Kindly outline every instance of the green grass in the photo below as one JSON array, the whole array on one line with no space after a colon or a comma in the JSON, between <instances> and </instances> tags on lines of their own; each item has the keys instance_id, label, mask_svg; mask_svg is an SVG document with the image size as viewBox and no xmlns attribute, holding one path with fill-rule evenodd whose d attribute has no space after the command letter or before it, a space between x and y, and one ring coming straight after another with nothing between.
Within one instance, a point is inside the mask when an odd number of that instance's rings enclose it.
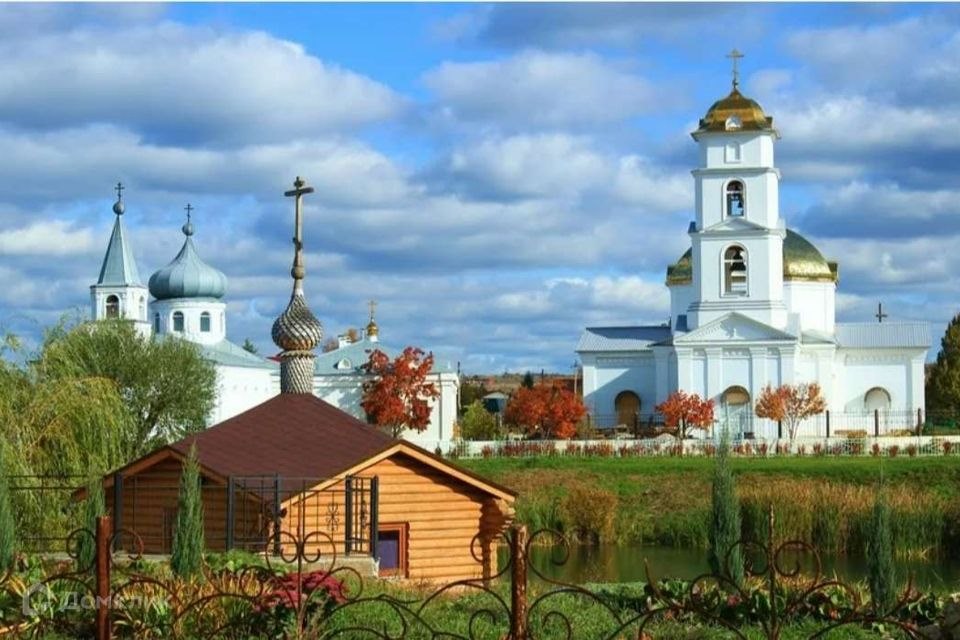
<instances>
[{"instance_id":1,"label":"green grass","mask_svg":"<svg viewBox=\"0 0 960 640\"><path fill-rule=\"evenodd\" d=\"M894 539L898 554L915 556L951 553L960 549L960 461L955 457L894 458L810 457L732 458L731 462L744 515L744 536L754 538L765 537L767 505L775 506L778 537L811 540L826 552L861 553L874 490L882 474L892 496ZM706 548L712 457L638 457L624 458L545 456L541 457L473 459L460 461L469 468L519 491L517 520L533 528L548 527L570 532L580 524L569 519L562 505L571 488L587 485L614 494L618 503L613 532L605 541L619 543L650 543L693 548Z\"/></svg>"}]
</instances>

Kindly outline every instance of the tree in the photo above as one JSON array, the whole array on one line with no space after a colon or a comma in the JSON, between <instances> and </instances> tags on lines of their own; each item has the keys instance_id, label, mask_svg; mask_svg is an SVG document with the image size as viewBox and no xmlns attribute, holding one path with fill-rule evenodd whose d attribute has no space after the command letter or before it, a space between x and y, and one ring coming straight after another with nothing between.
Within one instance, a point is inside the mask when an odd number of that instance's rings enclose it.
<instances>
[{"instance_id":1,"label":"tree","mask_svg":"<svg viewBox=\"0 0 960 640\"><path fill-rule=\"evenodd\" d=\"M122 445L125 462L139 457L161 445L202 429L214 405L216 374L214 367L203 359L196 344L174 337L142 338L128 321L114 320L80 324L70 329L62 324L48 333L38 360L34 366L38 382L51 382L55 386L74 380L105 380L116 387L132 425Z\"/></svg>"},{"instance_id":2,"label":"tree","mask_svg":"<svg viewBox=\"0 0 960 640\"><path fill-rule=\"evenodd\" d=\"M868 563L868 580L874 612L880 615L887 613L897 600L896 585L896 570L894 562L889 508L882 485L876 496L867 533L866 552Z\"/></svg>"},{"instance_id":3,"label":"tree","mask_svg":"<svg viewBox=\"0 0 960 640\"><path fill-rule=\"evenodd\" d=\"M256 346L249 338L245 338L242 348L246 351L252 354L257 355L259 352Z\"/></svg>"},{"instance_id":4,"label":"tree","mask_svg":"<svg viewBox=\"0 0 960 640\"><path fill-rule=\"evenodd\" d=\"M476 381L464 380L460 388L460 401L465 410L476 401L482 400L483 396L487 395L488 391L485 385L482 381L478 382Z\"/></svg>"},{"instance_id":5,"label":"tree","mask_svg":"<svg viewBox=\"0 0 960 640\"><path fill-rule=\"evenodd\" d=\"M6 571L12 567L16 557L17 545L15 519L11 500L8 476L9 468L6 463L6 447L0 444L0 571Z\"/></svg>"},{"instance_id":6,"label":"tree","mask_svg":"<svg viewBox=\"0 0 960 640\"><path fill-rule=\"evenodd\" d=\"M378 349L373 351L364 367L371 378L363 383L362 406L372 424L388 429L393 437L398 437L406 428L421 432L429 425L432 409L431 401L441 395L435 384L427 379L435 362L433 356L416 347L408 346L393 361L383 352Z\"/></svg>"},{"instance_id":7,"label":"tree","mask_svg":"<svg viewBox=\"0 0 960 640\"><path fill-rule=\"evenodd\" d=\"M744 566L741 549L738 543L741 536L741 522L740 507L735 488L735 480L730 466L729 457L729 433L724 429L715 460L712 487L711 521L708 533L709 545L708 558L711 569L716 575L725 575L735 584L739 586L744 579Z\"/></svg>"},{"instance_id":8,"label":"tree","mask_svg":"<svg viewBox=\"0 0 960 640\"><path fill-rule=\"evenodd\" d=\"M579 397L561 385L542 382L531 388L521 386L509 400L504 416L506 422L522 428L528 436L559 439L569 439L575 435L577 423L586 413L586 409Z\"/></svg>"},{"instance_id":9,"label":"tree","mask_svg":"<svg viewBox=\"0 0 960 640\"><path fill-rule=\"evenodd\" d=\"M534 377L531 371L527 371L524 375L521 382L521 387L528 389L533 389L535 384Z\"/></svg>"},{"instance_id":10,"label":"tree","mask_svg":"<svg viewBox=\"0 0 960 640\"><path fill-rule=\"evenodd\" d=\"M665 425L669 430L673 430L677 438L682 441L689 436L689 431L693 429L709 430L714 421L714 400L703 400L698 394L689 394L682 390L678 390L670 395L665 401L656 406L655 410L663 415Z\"/></svg>"},{"instance_id":11,"label":"tree","mask_svg":"<svg viewBox=\"0 0 960 640\"><path fill-rule=\"evenodd\" d=\"M960 314L956 314L950 322L941 341L941 348L933 365L929 368L926 385L926 403L929 411L946 413L953 417L960 415Z\"/></svg>"},{"instance_id":12,"label":"tree","mask_svg":"<svg viewBox=\"0 0 960 640\"><path fill-rule=\"evenodd\" d=\"M770 419L787 424L789 440L795 439L797 430L801 422L809 417L823 412L826 408L826 400L822 397L820 386L816 383L803 383L796 385L785 385L775 388L768 385L760 392L755 408L755 412L758 417Z\"/></svg>"},{"instance_id":13,"label":"tree","mask_svg":"<svg viewBox=\"0 0 960 640\"><path fill-rule=\"evenodd\" d=\"M200 472L195 443L192 445L182 471L178 500L178 507L171 551L170 566L175 575L185 578L194 578L200 575L203 560L204 540L204 527Z\"/></svg>"},{"instance_id":14,"label":"tree","mask_svg":"<svg viewBox=\"0 0 960 640\"><path fill-rule=\"evenodd\" d=\"M485 408L480 400L476 400L469 405L460 421L460 434L463 439L472 440L493 440L499 438L500 432L496 417Z\"/></svg>"},{"instance_id":15,"label":"tree","mask_svg":"<svg viewBox=\"0 0 960 640\"><path fill-rule=\"evenodd\" d=\"M95 535L96 535L98 518L106 514L105 498L101 478L94 476L87 482L86 493L81 516L80 528L86 530L78 536L77 560L78 570L83 571L89 570L93 567L96 551Z\"/></svg>"}]
</instances>

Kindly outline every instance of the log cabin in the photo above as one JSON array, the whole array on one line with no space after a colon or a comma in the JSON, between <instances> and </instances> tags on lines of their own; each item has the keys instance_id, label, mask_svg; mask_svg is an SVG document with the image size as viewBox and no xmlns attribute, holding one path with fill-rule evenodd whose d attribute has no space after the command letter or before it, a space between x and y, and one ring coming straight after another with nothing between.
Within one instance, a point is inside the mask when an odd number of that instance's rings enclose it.
<instances>
[{"instance_id":1,"label":"log cabin","mask_svg":"<svg viewBox=\"0 0 960 640\"><path fill-rule=\"evenodd\" d=\"M309 394L284 393L204 431L161 448L103 478L108 503L117 531L135 532L145 553L170 553L180 477L191 447L195 447L200 470L207 548L212 551L240 549L290 556L299 541L308 554L369 554L378 562L380 575L436 581L481 577L495 570L495 541L509 523L516 493L410 443L393 438ZM120 536L131 547L133 536Z\"/></svg>"}]
</instances>

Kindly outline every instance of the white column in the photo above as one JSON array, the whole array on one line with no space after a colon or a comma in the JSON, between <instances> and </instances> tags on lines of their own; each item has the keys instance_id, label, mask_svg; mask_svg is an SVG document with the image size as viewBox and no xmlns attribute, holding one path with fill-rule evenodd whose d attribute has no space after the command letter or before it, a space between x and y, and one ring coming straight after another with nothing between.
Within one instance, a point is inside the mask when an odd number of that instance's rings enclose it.
<instances>
[{"instance_id":1,"label":"white column","mask_svg":"<svg viewBox=\"0 0 960 640\"><path fill-rule=\"evenodd\" d=\"M781 367L781 384L794 384L796 377L796 348L792 346L790 347L781 347L779 351Z\"/></svg>"},{"instance_id":2,"label":"white column","mask_svg":"<svg viewBox=\"0 0 960 640\"><path fill-rule=\"evenodd\" d=\"M709 347L705 349L706 356L707 382L705 392L706 398L716 398L717 402L721 400L720 395L724 391L723 380L723 349L720 347Z\"/></svg>"},{"instance_id":3,"label":"white column","mask_svg":"<svg viewBox=\"0 0 960 640\"><path fill-rule=\"evenodd\" d=\"M750 382L751 412L764 387L770 382L769 377L767 357L767 349L763 347L750 347L749 351L750 359ZM775 431L771 434L769 421L753 416L755 430L758 436L765 437L776 435Z\"/></svg>"},{"instance_id":4,"label":"white column","mask_svg":"<svg viewBox=\"0 0 960 640\"><path fill-rule=\"evenodd\" d=\"M677 357L677 378L678 390L683 390L688 391L692 389L692 371L691 362L692 350L688 348L681 349L677 347L676 351Z\"/></svg>"},{"instance_id":5,"label":"white column","mask_svg":"<svg viewBox=\"0 0 960 640\"><path fill-rule=\"evenodd\" d=\"M670 350L666 348L653 348L655 367L656 393L655 405L665 401L669 394L669 360Z\"/></svg>"}]
</instances>

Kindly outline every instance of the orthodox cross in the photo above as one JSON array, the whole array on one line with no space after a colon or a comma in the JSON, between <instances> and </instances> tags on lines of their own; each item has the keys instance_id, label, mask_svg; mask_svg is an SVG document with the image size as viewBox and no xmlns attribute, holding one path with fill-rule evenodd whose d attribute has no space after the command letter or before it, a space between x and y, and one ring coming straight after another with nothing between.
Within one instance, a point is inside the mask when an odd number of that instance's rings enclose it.
<instances>
[{"instance_id":1,"label":"orthodox cross","mask_svg":"<svg viewBox=\"0 0 960 640\"><path fill-rule=\"evenodd\" d=\"M370 300L368 304L369 304L370 316L370 321L372 322L374 321L375 311L377 304L378 303L374 300Z\"/></svg>"},{"instance_id":2,"label":"orthodox cross","mask_svg":"<svg viewBox=\"0 0 960 640\"><path fill-rule=\"evenodd\" d=\"M882 303L878 303L878 310L875 316L878 320L879 323L882 323L883 319L884 318L888 317L888 314L884 313L882 309Z\"/></svg>"},{"instance_id":3,"label":"orthodox cross","mask_svg":"<svg viewBox=\"0 0 960 640\"><path fill-rule=\"evenodd\" d=\"M122 199L122 192L125 188L122 184L121 182L118 182L116 187L114 188L117 192L118 201Z\"/></svg>"},{"instance_id":4,"label":"orthodox cross","mask_svg":"<svg viewBox=\"0 0 960 640\"><path fill-rule=\"evenodd\" d=\"M191 213L193 209L192 205L188 203L184 208L186 210L187 214L187 219L188 223L190 222L191 218Z\"/></svg>"},{"instance_id":5,"label":"orthodox cross","mask_svg":"<svg viewBox=\"0 0 960 640\"><path fill-rule=\"evenodd\" d=\"M291 271L292 277L298 281L303 279L305 275L305 269L303 265L302 254L302 195L315 192L313 188L306 186L305 181L301 177L297 176L294 182L294 189L284 192L285 197L295 197L295 234L293 241L295 248L295 254L293 267Z\"/></svg>"},{"instance_id":6,"label":"orthodox cross","mask_svg":"<svg viewBox=\"0 0 960 640\"><path fill-rule=\"evenodd\" d=\"M725 56L732 60L732 66L733 88L737 89L739 85L739 77L738 64L739 60L745 56L735 48Z\"/></svg>"}]
</instances>

